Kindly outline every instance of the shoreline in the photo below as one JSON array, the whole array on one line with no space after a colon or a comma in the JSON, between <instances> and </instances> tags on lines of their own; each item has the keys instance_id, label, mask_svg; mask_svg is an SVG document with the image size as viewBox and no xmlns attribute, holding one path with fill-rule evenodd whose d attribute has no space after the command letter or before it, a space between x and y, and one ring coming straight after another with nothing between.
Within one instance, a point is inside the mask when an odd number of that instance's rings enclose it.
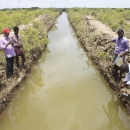
<instances>
[{"instance_id":1,"label":"shoreline","mask_svg":"<svg viewBox=\"0 0 130 130\"><path fill-rule=\"evenodd\" d=\"M113 69L113 65L111 61L113 54L113 50L115 46L116 45L112 43L106 44L108 40L113 39L111 38L117 37L117 34L114 32L108 27L101 22L96 20L91 16L85 16L82 21L84 23L80 23L80 26L83 26L83 31L80 31L76 25L71 19L71 15L70 17L68 12L68 19L70 22L80 42L83 46L85 51L87 54L98 68L101 74L109 85L115 92L118 98L123 106L126 110L126 112L130 117L130 90L126 88L123 88L123 89L120 87L121 81L117 80L117 81L115 80L112 73ZM126 91L128 95L124 95ZM88 33L86 36L85 33ZM128 40L130 41L129 38Z\"/></svg>"},{"instance_id":2,"label":"shoreline","mask_svg":"<svg viewBox=\"0 0 130 130\"><path fill-rule=\"evenodd\" d=\"M11 100L11 98L16 89L18 89L23 81L25 80L29 73L31 69L33 64L37 59L37 57L39 57L43 52L46 49L47 45L48 44L43 44L45 45L41 45L41 46L34 49L32 54L33 54L30 59L29 58L25 64L24 68L20 69L20 70L15 67L14 68L15 78L13 78L11 82L5 81L7 80L0 82L0 87L3 88L0 92L0 113L2 113L4 109L9 103ZM45 26L47 30L47 34L48 32L52 27L53 26L55 21L59 15L61 15L60 11L57 16L53 19L42 19L44 18L38 19L43 22L50 23ZM5 70L3 70L3 73L5 73ZM3 75L6 75L4 74L0 77L1 79ZM47 35L46 37L48 37ZM2 120L2 117L1 118Z\"/></svg>"}]
</instances>

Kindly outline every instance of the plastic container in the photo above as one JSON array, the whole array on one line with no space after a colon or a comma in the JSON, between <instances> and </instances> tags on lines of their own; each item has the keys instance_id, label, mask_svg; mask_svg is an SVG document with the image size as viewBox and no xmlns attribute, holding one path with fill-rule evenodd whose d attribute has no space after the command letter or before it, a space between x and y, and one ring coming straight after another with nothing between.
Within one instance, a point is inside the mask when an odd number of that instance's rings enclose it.
<instances>
[{"instance_id":1,"label":"plastic container","mask_svg":"<svg viewBox=\"0 0 130 130\"><path fill-rule=\"evenodd\" d=\"M121 66L123 63L123 57L119 57L121 56L119 54L118 56L115 63L117 64L115 65Z\"/></svg>"}]
</instances>

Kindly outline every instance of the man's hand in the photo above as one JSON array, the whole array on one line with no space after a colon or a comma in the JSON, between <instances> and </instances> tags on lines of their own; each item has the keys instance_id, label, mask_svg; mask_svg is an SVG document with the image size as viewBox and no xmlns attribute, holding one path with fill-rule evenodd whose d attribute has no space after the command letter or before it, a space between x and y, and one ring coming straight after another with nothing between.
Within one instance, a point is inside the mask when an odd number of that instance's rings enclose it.
<instances>
[{"instance_id":1,"label":"man's hand","mask_svg":"<svg viewBox=\"0 0 130 130\"><path fill-rule=\"evenodd\" d=\"M120 54L120 57L123 57L124 55L124 53Z\"/></svg>"},{"instance_id":2,"label":"man's hand","mask_svg":"<svg viewBox=\"0 0 130 130\"><path fill-rule=\"evenodd\" d=\"M8 45L12 43L13 42L9 42L5 47L6 49Z\"/></svg>"},{"instance_id":3,"label":"man's hand","mask_svg":"<svg viewBox=\"0 0 130 130\"><path fill-rule=\"evenodd\" d=\"M13 42L20 43L18 41L14 40L13 41Z\"/></svg>"},{"instance_id":4,"label":"man's hand","mask_svg":"<svg viewBox=\"0 0 130 130\"><path fill-rule=\"evenodd\" d=\"M110 43L112 41L107 41L107 43Z\"/></svg>"},{"instance_id":5,"label":"man's hand","mask_svg":"<svg viewBox=\"0 0 130 130\"><path fill-rule=\"evenodd\" d=\"M121 86L121 88L123 88L127 86L126 82L125 84L124 82Z\"/></svg>"}]
</instances>

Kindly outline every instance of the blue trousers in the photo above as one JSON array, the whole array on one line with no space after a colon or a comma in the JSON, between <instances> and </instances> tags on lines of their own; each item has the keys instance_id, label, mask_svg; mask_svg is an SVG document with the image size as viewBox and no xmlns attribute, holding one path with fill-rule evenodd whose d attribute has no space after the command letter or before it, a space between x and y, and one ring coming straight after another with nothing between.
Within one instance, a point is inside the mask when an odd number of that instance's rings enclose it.
<instances>
[{"instance_id":1,"label":"blue trousers","mask_svg":"<svg viewBox=\"0 0 130 130\"><path fill-rule=\"evenodd\" d=\"M118 56L119 55L114 53L114 57L112 63L115 63ZM125 54L123 57L123 64L125 61Z\"/></svg>"},{"instance_id":2,"label":"blue trousers","mask_svg":"<svg viewBox=\"0 0 130 130\"><path fill-rule=\"evenodd\" d=\"M12 58L6 58L6 78L10 78L8 77L13 76L13 69L14 57L10 57Z\"/></svg>"}]
</instances>

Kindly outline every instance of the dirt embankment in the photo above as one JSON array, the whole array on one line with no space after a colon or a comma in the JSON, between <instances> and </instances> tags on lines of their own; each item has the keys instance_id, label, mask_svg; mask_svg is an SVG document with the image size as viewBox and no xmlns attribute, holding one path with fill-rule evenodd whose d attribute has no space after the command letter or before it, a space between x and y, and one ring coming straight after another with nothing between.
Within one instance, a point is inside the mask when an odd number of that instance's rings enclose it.
<instances>
[{"instance_id":1,"label":"dirt embankment","mask_svg":"<svg viewBox=\"0 0 130 130\"><path fill-rule=\"evenodd\" d=\"M11 95L12 96L14 91L26 77L28 72L30 71L31 67L31 66L33 63L42 52L43 52L47 45L45 43L44 47L43 45L33 50L31 57L28 59L26 59L26 64L25 62L24 68L17 69L17 68L14 64L14 75L12 80L11 81L7 81L5 77L5 69L6 65L2 64L0 66L0 114L3 110L3 109L8 103L11 99ZM53 20L49 15L41 15L37 18L36 19L36 20L40 20L40 21L44 22L45 27L48 33L49 30L53 25L55 21L55 19L61 14L57 15ZM19 26L20 30L27 30L25 29L29 27L30 26L34 26L31 23L27 25L21 25ZM14 33L11 31L10 35L11 35ZM4 35L0 35L1 38Z\"/></svg>"},{"instance_id":2,"label":"dirt embankment","mask_svg":"<svg viewBox=\"0 0 130 130\"><path fill-rule=\"evenodd\" d=\"M122 90L121 86L121 82L119 79L119 70L118 73L116 73L113 68L114 65L112 63L113 56L113 52L115 47L115 44L113 43L108 43L106 42L116 37L118 35L105 25L99 21L95 20L92 16L86 16L84 17L80 26L81 28L82 26L82 31L80 30L79 29L74 22L71 22L71 17L70 19L68 15L68 18L70 21L80 41L83 45L87 53L98 67L101 73L109 84L109 85L117 94L123 105L127 110L127 111L130 115L130 89L124 88ZM127 57L128 59L128 56ZM117 68L118 70L118 67Z\"/></svg>"}]
</instances>

